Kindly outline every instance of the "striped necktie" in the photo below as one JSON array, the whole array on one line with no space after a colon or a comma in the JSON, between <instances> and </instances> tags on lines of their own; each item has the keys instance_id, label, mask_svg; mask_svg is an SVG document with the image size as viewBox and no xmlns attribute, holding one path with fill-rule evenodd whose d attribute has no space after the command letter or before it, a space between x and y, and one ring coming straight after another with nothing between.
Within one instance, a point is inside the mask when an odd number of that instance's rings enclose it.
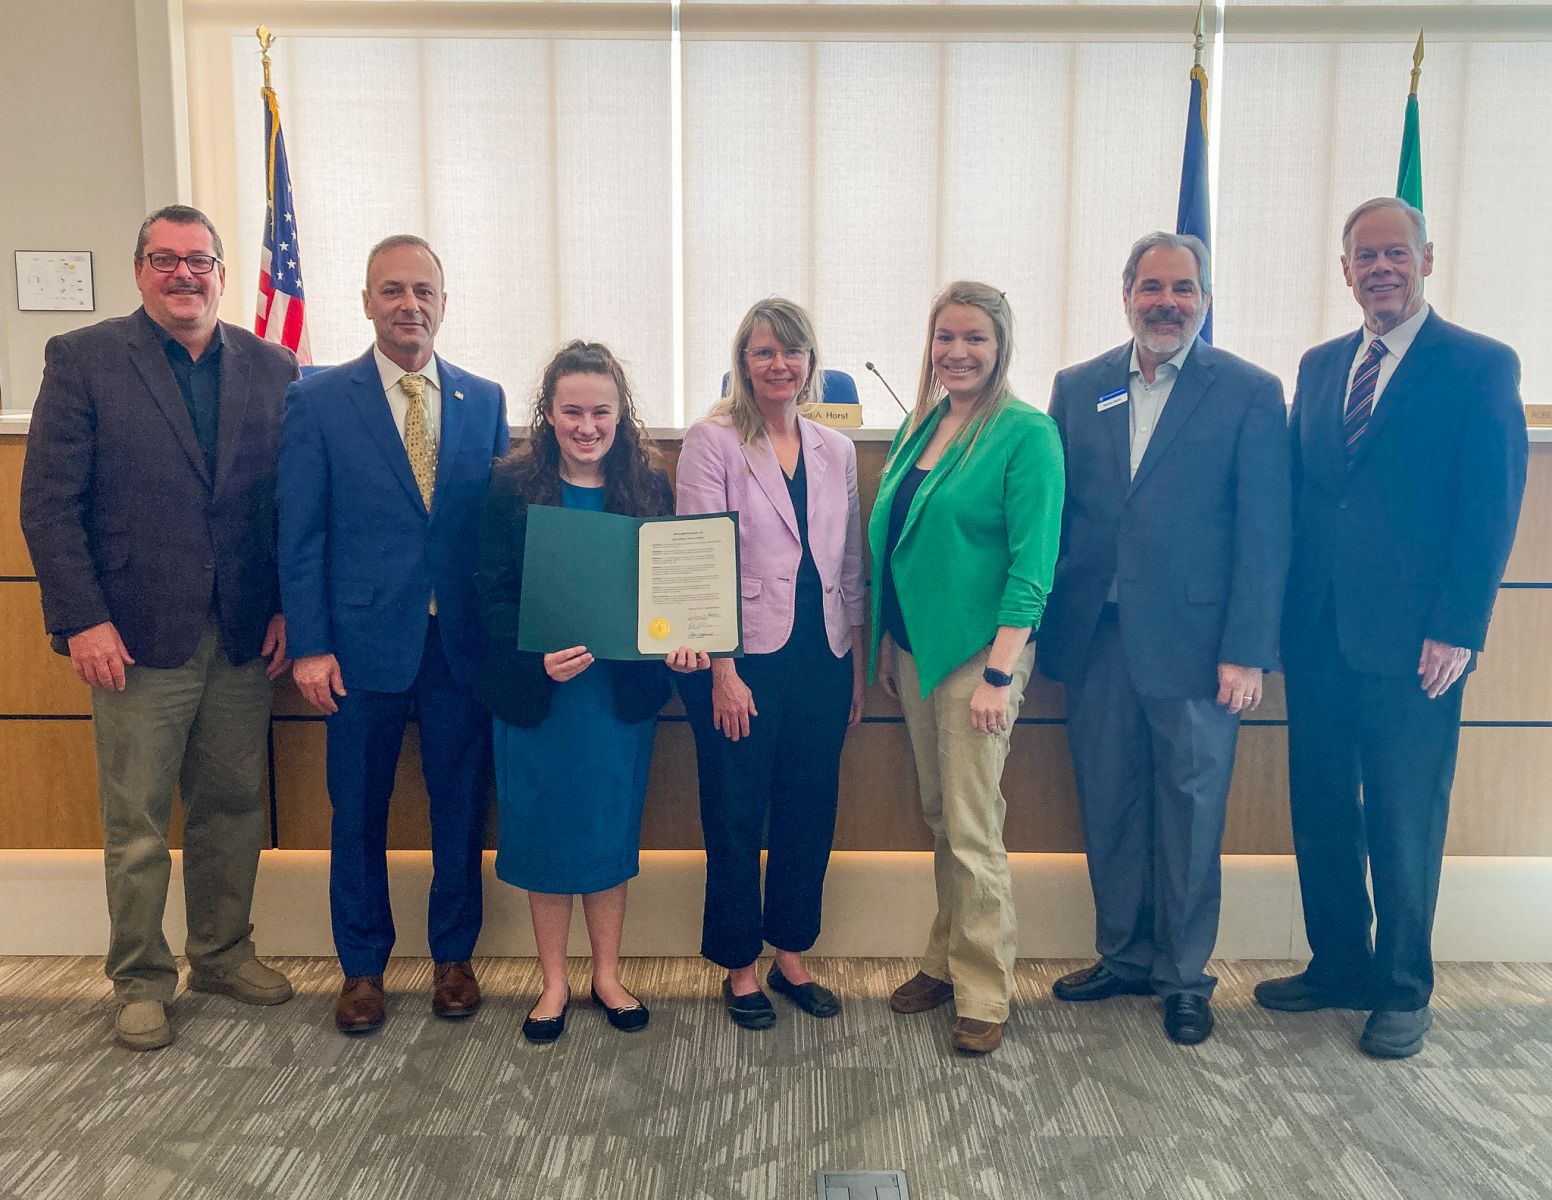
<instances>
[{"instance_id":1,"label":"striped necktie","mask_svg":"<svg viewBox=\"0 0 1552 1200\"><path fill-rule=\"evenodd\" d=\"M1346 455L1350 461L1369 425L1373 411L1377 380L1381 363L1387 351L1382 341L1375 337L1354 375L1345 406L1343 425Z\"/></svg>"}]
</instances>

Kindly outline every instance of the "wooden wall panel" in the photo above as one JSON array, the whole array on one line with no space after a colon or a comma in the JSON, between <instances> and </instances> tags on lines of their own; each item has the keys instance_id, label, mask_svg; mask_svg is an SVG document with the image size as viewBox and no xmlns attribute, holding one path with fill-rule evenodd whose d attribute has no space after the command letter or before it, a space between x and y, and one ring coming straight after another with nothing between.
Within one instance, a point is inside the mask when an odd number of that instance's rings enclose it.
<instances>
[{"instance_id":1,"label":"wooden wall panel","mask_svg":"<svg viewBox=\"0 0 1552 1200\"><path fill-rule=\"evenodd\" d=\"M1552 583L1552 443L1532 443L1529 448L1528 478L1516 540L1506 571L1505 581Z\"/></svg>"},{"instance_id":2,"label":"wooden wall panel","mask_svg":"<svg viewBox=\"0 0 1552 1200\"><path fill-rule=\"evenodd\" d=\"M0 848L73 849L99 849L103 845L92 722L86 720L0 720L0 846ZM181 799L175 788L168 834L169 847L180 848L183 819ZM264 845L270 845L267 831Z\"/></svg>"},{"instance_id":3,"label":"wooden wall panel","mask_svg":"<svg viewBox=\"0 0 1552 1200\"><path fill-rule=\"evenodd\" d=\"M23 435L0 435L0 577L25 577L33 575L33 569L20 528L19 517L20 485L27 438Z\"/></svg>"},{"instance_id":4,"label":"wooden wall panel","mask_svg":"<svg viewBox=\"0 0 1552 1200\"><path fill-rule=\"evenodd\" d=\"M1484 856L1552 856L1552 728L1465 727L1462 731L1445 853Z\"/></svg>"},{"instance_id":5,"label":"wooden wall panel","mask_svg":"<svg viewBox=\"0 0 1552 1200\"><path fill-rule=\"evenodd\" d=\"M5 802L0 804L0 846L56 849L101 848L102 839L97 790L97 775L91 722L80 720L28 721L0 721L0 782Z\"/></svg>"},{"instance_id":6,"label":"wooden wall panel","mask_svg":"<svg viewBox=\"0 0 1552 1200\"><path fill-rule=\"evenodd\" d=\"M689 724L680 719L659 721L644 810L640 844L645 849L704 849L700 826L694 740Z\"/></svg>"},{"instance_id":7,"label":"wooden wall panel","mask_svg":"<svg viewBox=\"0 0 1552 1200\"><path fill-rule=\"evenodd\" d=\"M1499 592L1485 650L1468 681L1463 703L1464 721L1529 721L1552 722L1552 587L1542 588L1503 588Z\"/></svg>"},{"instance_id":8,"label":"wooden wall panel","mask_svg":"<svg viewBox=\"0 0 1552 1200\"><path fill-rule=\"evenodd\" d=\"M90 713L90 688L77 679L68 659L53 652L43 627L38 585L32 581L0 582L0 663L5 664L0 676L0 714L57 715L76 715Z\"/></svg>"},{"instance_id":9,"label":"wooden wall panel","mask_svg":"<svg viewBox=\"0 0 1552 1200\"><path fill-rule=\"evenodd\" d=\"M1466 693L1467 720L1540 723L1527 728L1468 726L1463 732L1449 850L1457 854L1552 855L1552 669L1544 647L1552 643L1552 589L1506 588L1500 596L1490 648ZM84 720L0 720L0 848L100 846L90 724ZM847 739L836 845L843 849L916 849L930 844L919 811L908 738L896 703L875 686L867 694L868 721ZM1018 726L1005 778L1008 847L1016 851L1078 851L1082 842L1063 727L1057 723ZM0 718L31 714L66 715L89 711L89 696L41 636L35 583L0 583L0 659L9 669L0 681ZM1286 853L1290 850L1286 792L1286 730L1277 724L1243 728L1224 846L1230 853ZM329 823L322 721L282 720L275 724L275 763L281 846L326 849ZM701 847L692 736L675 699L660 724L643 828L644 849ZM1530 488L1509 578L1522 582L1552 582L1552 447L1533 444ZM399 789L391 812L391 846L418 849L430 841L415 729L411 725L398 769ZM25 439L0 435L0 575L27 576L31 571L17 526L15 505ZM1022 716L1058 723L1064 712L1061 688L1037 676L1026 695ZM865 512L870 507L888 443L858 442L859 472ZM287 680L277 690L276 713L284 717L314 716ZM1272 676L1257 719L1279 721L1284 717L1281 677Z\"/></svg>"}]
</instances>

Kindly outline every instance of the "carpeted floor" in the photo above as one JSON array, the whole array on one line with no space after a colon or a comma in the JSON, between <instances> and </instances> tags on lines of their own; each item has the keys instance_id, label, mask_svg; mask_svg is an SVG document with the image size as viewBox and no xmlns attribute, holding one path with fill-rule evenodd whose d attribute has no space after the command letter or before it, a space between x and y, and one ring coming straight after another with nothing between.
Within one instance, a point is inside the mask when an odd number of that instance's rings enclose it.
<instances>
[{"instance_id":1,"label":"carpeted floor","mask_svg":"<svg viewBox=\"0 0 1552 1200\"><path fill-rule=\"evenodd\" d=\"M30 1200L320 1199L813 1200L817 1170L904 1169L912 1200L1041 1200L1047 1198L1461 1200L1552 1197L1552 966L1441 965L1430 1045L1408 1062L1373 1062L1355 1050L1361 1013L1272 1014L1253 1006L1250 987L1285 964L1221 963L1217 1036L1197 1049L1168 1043L1151 998L1069 1006L1050 999L1049 981L1077 963L1022 962L1013 1018L1002 1050L979 1061L948 1049L949 1010L899 1018L884 998L915 966L898 960L817 960L815 970L846 1002L840 1018L816 1022L777 998L779 1025L763 1034L734 1029L717 1004L718 975L697 959L632 960L625 978L654 1008L647 1032L621 1036L584 1002L555 1047L529 1047L516 1032L538 981L532 959L478 962L487 1003L472 1021L448 1024L429 1014L430 963L398 960L389 969L389 1022L377 1036L348 1041L332 1029L336 965L321 959L275 960L297 983L297 999L277 1009L250 1008L225 998L184 993L172 1010L177 1041L163 1052L135 1055L110 1044L111 1005L98 958L0 958L0 1196ZM572 988L586 997L586 962L576 962Z\"/></svg>"}]
</instances>

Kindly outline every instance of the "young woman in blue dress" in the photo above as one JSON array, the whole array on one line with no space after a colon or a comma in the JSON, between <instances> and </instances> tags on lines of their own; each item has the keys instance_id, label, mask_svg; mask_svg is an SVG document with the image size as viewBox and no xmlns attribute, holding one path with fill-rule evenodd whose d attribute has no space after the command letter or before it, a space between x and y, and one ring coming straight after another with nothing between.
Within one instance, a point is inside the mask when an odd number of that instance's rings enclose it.
<instances>
[{"instance_id":1,"label":"young woman in blue dress","mask_svg":"<svg viewBox=\"0 0 1552 1200\"><path fill-rule=\"evenodd\" d=\"M616 1029L629 1032L646 1027L650 1012L619 980L618 962L628 880L638 873L639 831L658 711L669 694L669 674L662 662L596 662L584 645L540 655L517 649L527 507L538 504L642 516L672 514L675 501L666 476L652 465L653 448L634 410L630 386L618 361L604 345L574 341L561 348L545 369L533 411L529 437L496 465L481 520L479 579L481 613L491 644L480 690L494 717L493 745L498 794L499 828L496 874L527 892L544 987L522 1027L526 1039L551 1043L563 1033L570 996L565 956L574 896L581 894L593 959L591 996ZM685 673L710 666L706 655L682 648L667 657L666 667Z\"/></svg>"}]
</instances>

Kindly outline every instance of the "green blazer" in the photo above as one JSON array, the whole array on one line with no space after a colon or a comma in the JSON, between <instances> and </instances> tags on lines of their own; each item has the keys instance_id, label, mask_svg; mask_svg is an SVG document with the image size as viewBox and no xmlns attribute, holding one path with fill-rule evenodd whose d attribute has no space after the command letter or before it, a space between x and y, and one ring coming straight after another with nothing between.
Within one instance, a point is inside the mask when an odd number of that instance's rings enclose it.
<instances>
[{"instance_id":1,"label":"green blazer","mask_svg":"<svg viewBox=\"0 0 1552 1200\"><path fill-rule=\"evenodd\" d=\"M890 565L925 697L943 678L992 641L999 626L1038 628L1050 589L1058 550L1064 493L1063 453L1056 425L1049 416L1008 395L951 446L928 474L913 499ZM946 398L918 430L908 435L908 421L895 437L868 524L875 577L883 572L890 511L898 486L929 440L948 405ZM875 674L882 627L882 586L873 586L870 678Z\"/></svg>"}]
</instances>

